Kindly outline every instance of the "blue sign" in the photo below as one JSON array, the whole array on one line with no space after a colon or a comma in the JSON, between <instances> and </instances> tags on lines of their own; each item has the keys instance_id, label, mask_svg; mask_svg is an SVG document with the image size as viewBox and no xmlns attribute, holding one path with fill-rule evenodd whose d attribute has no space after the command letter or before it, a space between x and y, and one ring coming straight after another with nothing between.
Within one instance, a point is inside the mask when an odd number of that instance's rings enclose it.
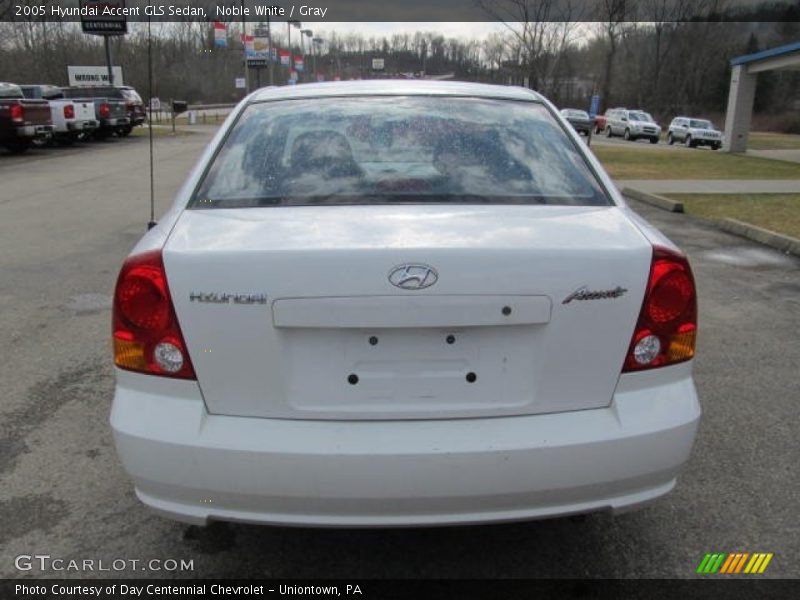
<instances>
[{"instance_id":1,"label":"blue sign","mask_svg":"<svg viewBox=\"0 0 800 600\"><path fill-rule=\"evenodd\" d=\"M600 99L600 95L593 95L591 98L591 103L589 111L591 117L595 117L599 111Z\"/></svg>"}]
</instances>

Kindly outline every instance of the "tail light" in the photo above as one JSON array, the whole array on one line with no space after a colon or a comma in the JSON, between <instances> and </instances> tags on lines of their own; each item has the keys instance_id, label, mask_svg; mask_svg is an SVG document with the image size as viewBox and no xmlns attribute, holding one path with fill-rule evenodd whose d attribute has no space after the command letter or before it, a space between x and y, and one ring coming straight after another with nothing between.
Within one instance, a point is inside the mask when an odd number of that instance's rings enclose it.
<instances>
[{"instance_id":1,"label":"tail light","mask_svg":"<svg viewBox=\"0 0 800 600\"><path fill-rule=\"evenodd\" d=\"M123 369L168 377L195 379L195 373L180 328L171 299L160 250L147 252L128 258L121 269L115 289L112 321L115 365Z\"/></svg>"},{"instance_id":2,"label":"tail light","mask_svg":"<svg viewBox=\"0 0 800 600\"><path fill-rule=\"evenodd\" d=\"M13 104L10 108L10 114L12 122L24 122L25 114L24 107L20 104Z\"/></svg>"},{"instance_id":3,"label":"tail light","mask_svg":"<svg viewBox=\"0 0 800 600\"><path fill-rule=\"evenodd\" d=\"M665 366L690 360L694 356L697 326L697 304L695 283L688 261L682 254L662 247L655 247L647 286L641 311L623 367L624 372L636 371Z\"/></svg>"},{"instance_id":4,"label":"tail light","mask_svg":"<svg viewBox=\"0 0 800 600\"><path fill-rule=\"evenodd\" d=\"M74 119L75 117L75 113L74 106L72 105L65 105L63 108L63 112L65 120L66 119Z\"/></svg>"},{"instance_id":5,"label":"tail light","mask_svg":"<svg viewBox=\"0 0 800 600\"><path fill-rule=\"evenodd\" d=\"M99 106L99 107L98 111L101 118L107 118L110 116L111 108L110 110L110 105L108 103L104 103Z\"/></svg>"}]
</instances>

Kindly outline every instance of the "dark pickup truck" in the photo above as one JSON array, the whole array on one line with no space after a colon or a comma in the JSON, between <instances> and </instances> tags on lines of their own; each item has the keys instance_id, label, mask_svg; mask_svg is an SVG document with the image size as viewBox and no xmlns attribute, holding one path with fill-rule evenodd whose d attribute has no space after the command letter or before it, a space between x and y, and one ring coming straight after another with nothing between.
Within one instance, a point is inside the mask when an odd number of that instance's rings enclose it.
<instances>
[{"instance_id":1,"label":"dark pickup truck","mask_svg":"<svg viewBox=\"0 0 800 600\"><path fill-rule=\"evenodd\" d=\"M99 125L94 131L94 137L101 139L106 138L113 134L128 135L131 130L131 120L128 113L127 102L104 94L104 87L64 87L62 90L66 98L94 101L95 115Z\"/></svg>"},{"instance_id":2,"label":"dark pickup truck","mask_svg":"<svg viewBox=\"0 0 800 600\"><path fill-rule=\"evenodd\" d=\"M50 105L46 100L36 100L26 99L20 87L14 84L0 82L0 146L4 146L13 153L21 153L26 151L35 140L49 139L53 133Z\"/></svg>"},{"instance_id":3,"label":"dark pickup truck","mask_svg":"<svg viewBox=\"0 0 800 600\"><path fill-rule=\"evenodd\" d=\"M117 128L114 132L123 137L129 135L134 127L143 124L146 119L146 113L143 101L136 91L132 88L128 86L93 86L95 87L73 88L70 89L79 90L93 98L104 98L110 101L123 102L125 107L126 113L129 120L128 124Z\"/></svg>"}]
</instances>

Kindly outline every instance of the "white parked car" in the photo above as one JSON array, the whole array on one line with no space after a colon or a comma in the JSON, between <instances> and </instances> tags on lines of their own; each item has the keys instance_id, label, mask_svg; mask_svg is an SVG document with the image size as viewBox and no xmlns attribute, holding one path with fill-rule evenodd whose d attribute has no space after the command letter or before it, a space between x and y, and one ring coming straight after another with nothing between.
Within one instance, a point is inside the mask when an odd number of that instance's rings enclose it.
<instances>
[{"instance_id":1,"label":"white parked car","mask_svg":"<svg viewBox=\"0 0 800 600\"><path fill-rule=\"evenodd\" d=\"M721 148L723 141L723 135L720 131L716 130L714 126L710 121L703 119L698 119L687 117L677 117L672 120L668 130L668 143L671 145L677 142L682 142L688 147L694 148L705 145L710 147L714 150Z\"/></svg>"},{"instance_id":2,"label":"white parked car","mask_svg":"<svg viewBox=\"0 0 800 600\"><path fill-rule=\"evenodd\" d=\"M200 525L213 520L336 526L390 526L508 521L634 507L670 492L690 452L701 413L691 372L697 322L695 285L687 258L667 239L630 210L592 153L547 100L528 89L463 83L419 81L361 81L257 90L236 108L206 150L162 221L142 238L123 265L115 290L113 320L116 387L111 419L117 450L142 502L164 515Z\"/></svg>"}]
</instances>

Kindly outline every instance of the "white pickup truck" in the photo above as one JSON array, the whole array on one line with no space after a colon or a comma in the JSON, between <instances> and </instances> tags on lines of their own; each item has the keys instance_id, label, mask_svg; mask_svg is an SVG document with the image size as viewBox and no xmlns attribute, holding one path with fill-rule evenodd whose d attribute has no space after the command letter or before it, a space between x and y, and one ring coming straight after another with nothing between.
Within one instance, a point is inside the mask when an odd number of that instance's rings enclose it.
<instances>
[{"instance_id":1,"label":"white pickup truck","mask_svg":"<svg viewBox=\"0 0 800 600\"><path fill-rule=\"evenodd\" d=\"M89 100L71 99L65 98L63 91L58 86L48 85L22 85L21 88L26 98L47 100L50 104L51 116L54 130L53 139L57 142L65 145L72 144L83 135L93 132L98 126L98 122L95 117L95 109L93 101Z\"/></svg>"}]
</instances>

